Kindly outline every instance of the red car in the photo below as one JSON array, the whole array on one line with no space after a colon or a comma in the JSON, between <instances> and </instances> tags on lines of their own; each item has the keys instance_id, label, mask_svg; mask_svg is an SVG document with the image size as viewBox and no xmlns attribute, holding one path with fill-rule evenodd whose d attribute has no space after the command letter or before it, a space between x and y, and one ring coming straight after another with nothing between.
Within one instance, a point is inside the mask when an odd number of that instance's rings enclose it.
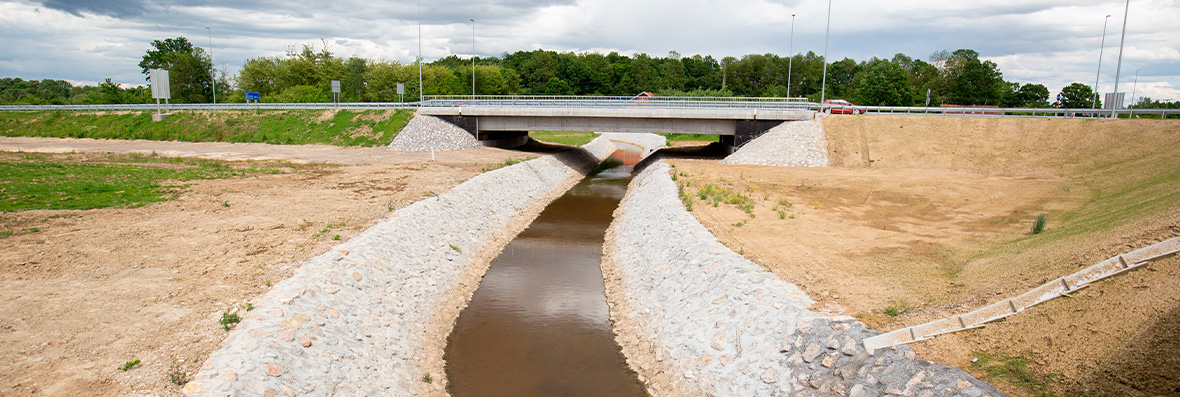
<instances>
[{"instance_id":1,"label":"red car","mask_svg":"<svg viewBox=\"0 0 1180 397\"><path fill-rule=\"evenodd\" d=\"M864 114L865 110L854 108L856 105L853 104L846 100L838 99L834 99L830 100L824 100L823 106L829 114Z\"/></svg>"}]
</instances>

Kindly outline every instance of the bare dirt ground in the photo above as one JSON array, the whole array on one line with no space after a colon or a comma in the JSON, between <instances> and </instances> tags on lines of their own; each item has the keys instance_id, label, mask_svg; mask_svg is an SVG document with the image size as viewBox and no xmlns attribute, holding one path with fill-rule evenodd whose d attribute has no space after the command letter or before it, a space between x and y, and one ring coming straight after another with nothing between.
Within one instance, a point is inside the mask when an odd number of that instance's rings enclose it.
<instances>
[{"instance_id":1,"label":"bare dirt ground","mask_svg":"<svg viewBox=\"0 0 1180 397\"><path fill-rule=\"evenodd\" d=\"M0 138L0 151L152 153L220 159L281 159L296 163L295 172L235 179L196 181L176 199L138 208L0 213L0 230L38 228L37 232L0 237L0 375L0 395L178 395L179 387L170 383L169 372L194 372L213 350L219 348L226 333L218 323L224 309L243 305L292 273L301 261L319 254L389 216L391 208L401 208L432 193L440 193L481 172L481 168L512 158L536 157L532 154L496 149L435 153L436 161L430 161L431 154L322 146L281 146L242 144ZM136 358L143 363L125 372L116 369Z\"/></svg>"},{"instance_id":2,"label":"bare dirt ground","mask_svg":"<svg viewBox=\"0 0 1180 397\"><path fill-rule=\"evenodd\" d=\"M820 310L853 315L882 332L969 311L1073 272L1114 255L1180 235L1180 209L1176 195L1180 188L1180 123L1155 121L1031 120L932 117L836 116L824 120L833 169L720 165L708 160L672 160L679 179L691 181L690 193L707 184L729 187L754 199L753 217L732 205L695 202L693 212L725 244L810 292ZM1172 258L1150 263L1146 268L1100 282L1069 297L1060 298L981 329L956 333L913 345L922 357L962 368L1016 395L1160 395L1180 393L1180 293L1180 259ZM1036 214L1048 214L1049 230L1034 236L1029 231Z\"/></svg>"}]
</instances>

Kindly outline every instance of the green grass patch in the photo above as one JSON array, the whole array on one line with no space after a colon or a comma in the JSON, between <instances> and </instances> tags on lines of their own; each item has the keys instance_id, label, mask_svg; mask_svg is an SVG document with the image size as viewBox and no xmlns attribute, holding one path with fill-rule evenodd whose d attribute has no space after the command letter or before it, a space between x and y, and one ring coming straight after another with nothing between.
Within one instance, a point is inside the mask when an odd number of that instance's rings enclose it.
<instances>
[{"instance_id":1,"label":"green grass patch","mask_svg":"<svg viewBox=\"0 0 1180 397\"><path fill-rule=\"evenodd\" d=\"M972 368L985 372L988 381L1000 379L1027 391L1029 395L1042 396L1055 396L1048 389L1046 382L1042 380L1028 367L1029 360L1018 357L995 357L987 352L973 352L975 359L971 364ZM1049 377L1054 376L1049 373Z\"/></svg>"},{"instance_id":2,"label":"green grass patch","mask_svg":"<svg viewBox=\"0 0 1180 397\"><path fill-rule=\"evenodd\" d=\"M668 141L692 141L715 142L719 142L719 135L711 134L664 134Z\"/></svg>"},{"instance_id":3,"label":"green grass patch","mask_svg":"<svg viewBox=\"0 0 1180 397\"><path fill-rule=\"evenodd\" d=\"M169 158L139 155L62 155L15 153L0 154L0 212L40 209L60 210L67 209L78 210L113 207L130 208L175 198L186 186L185 181L239 177L267 173L284 173L277 162L231 162L196 159Z\"/></svg>"},{"instance_id":4,"label":"green grass patch","mask_svg":"<svg viewBox=\"0 0 1180 397\"><path fill-rule=\"evenodd\" d=\"M530 137L536 140L544 142L573 146L581 146L587 144L598 136L598 134L591 132L546 131L535 131L530 133Z\"/></svg>"},{"instance_id":5,"label":"green grass patch","mask_svg":"<svg viewBox=\"0 0 1180 397\"><path fill-rule=\"evenodd\" d=\"M118 370L123 371L127 371L132 368L139 365L141 362L141 360L137 359L129 361L128 361L118 368Z\"/></svg>"},{"instance_id":6,"label":"green grass patch","mask_svg":"<svg viewBox=\"0 0 1180 397\"><path fill-rule=\"evenodd\" d=\"M245 142L298 145L305 144L325 144L341 146L375 146L388 145L413 116L412 110L337 110L333 115L333 110L251 110L177 111L163 121L151 122L151 111L131 112L82 112L60 111L0 112L0 136L17 136L109 139L136 139L195 142Z\"/></svg>"}]
</instances>

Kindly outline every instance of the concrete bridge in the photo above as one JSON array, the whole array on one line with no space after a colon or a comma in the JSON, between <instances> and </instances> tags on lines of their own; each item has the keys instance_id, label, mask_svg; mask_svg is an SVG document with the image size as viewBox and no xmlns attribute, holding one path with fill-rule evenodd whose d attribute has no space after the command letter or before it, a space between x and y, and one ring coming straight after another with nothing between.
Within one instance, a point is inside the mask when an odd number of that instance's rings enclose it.
<instances>
[{"instance_id":1,"label":"concrete bridge","mask_svg":"<svg viewBox=\"0 0 1180 397\"><path fill-rule=\"evenodd\" d=\"M811 120L815 112L807 108L808 103L781 98L764 99L752 98L620 97L533 97L467 96L463 97L428 97L420 109L420 114L438 117L471 133L487 146L514 147L527 142L528 131L567 131L685 133L719 135L721 141L733 148L739 147L785 121Z\"/></svg>"}]
</instances>

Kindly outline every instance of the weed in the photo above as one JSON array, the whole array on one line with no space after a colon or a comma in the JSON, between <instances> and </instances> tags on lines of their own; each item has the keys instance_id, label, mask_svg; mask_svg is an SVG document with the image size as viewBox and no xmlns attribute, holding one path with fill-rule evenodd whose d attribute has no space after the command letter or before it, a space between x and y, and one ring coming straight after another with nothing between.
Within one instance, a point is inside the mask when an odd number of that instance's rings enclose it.
<instances>
[{"instance_id":1,"label":"weed","mask_svg":"<svg viewBox=\"0 0 1180 397\"><path fill-rule=\"evenodd\" d=\"M613 158L608 158L597 165L588 175L592 177L597 175L607 170L623 165L623 162L620 161Z\"/></svg>"},{"instance_id":2,"label":"weed","mask_svg":"<svg viewBox=\"0 0 1180 397\"><path fill-rule=\"evenodd\" d=\"M733 225L737 227L740 227L744 225L746 221L745 220L734 223Z\"/></svg>"},{"instance_id":3,"label":"weed","mask_svg":"<svg viewBox=\"0 0 1180 397\"><path fill-rule=\"evenodd\" d=\"M791 204L787 199L780 199L777 201L777 205L789 208L793 206L792 202Z\"/></svg>"},{"instance_id":4,"label":"weed","mask_svg":"<svg viewBox=\"0 0 1180 397\"><path fill-rule=\"evenodd\" d=\"M27 228L26 231L28 233L35 233L40 231L41 230L37 227Z\"/></svg>"},{"instance_id":5,"label":"weed","mask_svg":"<svg viewBox=\"0 0 1180 397\"><path fill-rule=\"evenodd\" d=\"M489 166L481 169L482 172L486 172L495 170L516 164L536 158L537 157L529 157L525 158L519 158L507 159L500 163Z\"/></svg>"},{"instance_id":6,"label":"weed","mask_svg":"<svg viewBox=\"0 0 1180 397\"><path fill-rule=\"evenodd\" d=\"M821 202L817 201L813 201L812 204L815 210L819 210L821 206Z\"/></svg>"},{"instance_id":7,"label":"weed","mask_svg":"<svg viewBox=\"0 0 1180 397\"><path fill-rule=\"evenodd\" d=\"M896 317L907 312L910 308L906 302L902 301L895 301L886 306L883 310L885 314L891 317Z\"/></svg>"},{"instance_id":8,"label":"weed","mask_svg":"<svg viewBox=\"0 0 1180 397\"><path fill-rule=\"evenodd\" d=\"M1040 233L1043 231L1047 221L1046 214L1041 214L1037 216L1037 217L1032 227L1031 233L1035 235Z\"/></svg>"},{"instance_id":9,"label":"weed","mask_svg":"<svg viewBox=\"0 0 1180 397\"><path fill-rule=\"evenodd\" d=\"M223 329L227 331L241 321L241 317L235 312L227 311L222 313L223 314L219 322Z\"/></svg>"},{"instance_id":10,"label":"weed","mask_svg":"<svg viewBox=\"0 0 1180 397\"><path fill-rule=\"evenodd\" d=\"M396 208L394 204L394 202L392 199L388 201L386 205L387 209L387 212L392 212L396 210Z\"/></svg>"},{"instance_id":11,"label":"weed","mask_svg":"<svg viewBox=\"0 0 1180 397\"><path fill-rule=\"evenodd\" d=\"M782 210L780 210L777 212L780 219L785 219L786 217L786 212Z\"/></svg>"},{"instance_id":12,"label":"weed","mask_svg":"<svg viewBox=\"0 0 1180 397\"><path fill-rule=\"evenodd\" d=\"M167 374L170 381L173 385L181 386L188 382L188 374L179 361L174 360L171 364Z\"/></svg>"},{"instance_id":13,"label":"weed","mask_svg":"<svg viewBox=\"0 0 1180 397\"><path fill-rule=\"evenodd\" d=\"M1049 396L1054 395L1047 388L1045 382L1041 381L1032 370L1028 368L1029 360L1019 357L995 357L988 353L976 351L972 353L975 358L971 364L974 368L982 370L991 378L997 378L1005 380L1028 391L1030 395L1043 396ZM1051 377L1052 373L1045 376Z\"/></svg>"},{"instance_id":14,"label":"weed","mask_svg":"<svg viewBox=\"0 0 1180 397\"><path fill-rule=\"evenodd\" d=\"M229 205L228 201L223 201L221 204L222 207L224 208L228 208L230 207L230 203Z\"/></svg>"},{"instance_id":15,"label":"weed","mask_svg":"<svg viewBox=\"0 0 1180 397\"><path fill-rule=\"evenodd\" d=\"M424 383L432 383L432 378L430 374L428 373L422 375L421 381Z\"/></svg>"},{"instance_id":16,"label":"weed","mask_svg":"<svg viewBox=\"0 0 1180 397\"><path fill-rule=\"evenodd\" d=\"M339 234L335 234L332 238L332 240L336 240L337 241L341 239L341 235Z\"/></svg>"},{"instance_id":17,"label":"weed","mask_svg":"<svg viewBox=\"0 0 1180 397\"><path fill-rule=\"evenodd\" d=\"M249 302L246 302L245 304L245 308L247 311L251 311L255 308L253 304Z\"/></svg>"},{"instance_id":18,"label":"weed","mask_svg":"<svg viewBox=\"0 0 1180 397\"><path fill-rule=\"evenodd\" d=\"M10 236L14 234L15 233L11 230L6 230L4 231L0 231L0 236Z\"/></svg>"},{"instance_id":19,"label":"weed","mask_svg":"<svg viewBox=\"0 0 1180 397\"><path fill-rule=\"evenodd\" d=\"M460 248L452 244L448 244L451 249L457 252L462 252Z\"/></svg>"},{"instance_id":20,"label":"weed","mask_svg":"<svg viewBox=\"0 0 1180 397\"><path fill-rule=\"evenodd\" d=\"M140 364L141 360L137 359L125 362L122 366L117 369L121 371L126 371Z\"/></svg>"},{"instance_id":21,"label":"weed","mask_svg":"<svg viewBox=\"0 0 1180 397\"><path fill-rule=\"evenodd\" d=\"M789 215L790 220L791 219L795 219L796 218L795 213L794 215L793 213Z\"/></svg>"}]
</instances>

